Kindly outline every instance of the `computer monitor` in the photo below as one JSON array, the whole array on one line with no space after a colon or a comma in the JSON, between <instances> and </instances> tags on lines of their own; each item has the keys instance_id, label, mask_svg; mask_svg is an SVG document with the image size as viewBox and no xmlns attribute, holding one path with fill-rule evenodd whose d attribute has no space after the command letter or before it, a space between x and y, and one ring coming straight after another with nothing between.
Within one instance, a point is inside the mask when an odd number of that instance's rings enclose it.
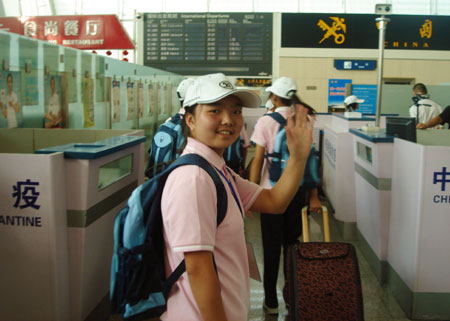
<instances>
[{"instance_id":1,"label":"computer monitor","mask_svg":"<svg viewBox=\"0 0 450 321\"><path fill-rule=\"evenodd\" d=\"M416 119L407 117L386 117L386 134L406 140L413 142L416 142Z\"/></svg>"}]
</instances>

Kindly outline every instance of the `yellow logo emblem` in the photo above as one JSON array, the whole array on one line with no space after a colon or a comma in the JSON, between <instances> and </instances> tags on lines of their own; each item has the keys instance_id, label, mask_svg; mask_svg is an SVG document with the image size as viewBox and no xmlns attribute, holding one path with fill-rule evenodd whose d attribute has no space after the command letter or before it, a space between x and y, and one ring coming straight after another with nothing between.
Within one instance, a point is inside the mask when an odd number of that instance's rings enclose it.
<instances>
[{"instance_id":1,"label":"yellow logo emblem","mask_svg":"<svg viewBox=\"0 0 450 321\"><path fill-rule=\"evenodd\" d=\"M323 41L331 36L334 36L334 42L337 44L342 44L345 40L346 27L345 20L344 18L334 17L330 17L331 20L333 20L331 27L325 22L321 19L319 21L317 25L323 30L327 32L325 34L323 37L320 41L319 44L323 42ZM343 31L343 33L337 33L337 31Z\"/></svg>"},{"instance_id":2,"label":"yellow logo emblem","mask_svg":"<svg viewBox=\"0 0 450 321\"><path fill-rule=\"evenodd\" d=\"M426 19L424 25L423 23L421 30L420 28L420 32L421 38L426 38L430 39L432 35L432 21L428 19Z\"/></svg>"}]
</instances>

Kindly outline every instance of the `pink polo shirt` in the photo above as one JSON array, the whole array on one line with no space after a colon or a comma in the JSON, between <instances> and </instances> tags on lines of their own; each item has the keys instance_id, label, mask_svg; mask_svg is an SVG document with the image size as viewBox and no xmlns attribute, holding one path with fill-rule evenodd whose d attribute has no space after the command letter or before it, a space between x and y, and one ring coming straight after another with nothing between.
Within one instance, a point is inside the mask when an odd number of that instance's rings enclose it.
<instances>
[{"instance_id":1,"label":"pink polo shirt","mask_svg":"<svg viewBox=\"0 0 450 321\"><path fill-rule=\"evenodd\" d=\"M263 116L258 119L255 128L251 137L252 142L265 148L265 153L272 153L274 149L275 139L279 129L279 123L272 118L268 116ZM260 184L263 188L270 189L272 188L269 179L269 170L270 162L265 157L262 169ZM278 112L286 119L292 112L292 108L284 106L285 107L278 107L274 112Z\"/></svg>"},{"instance_id":2,"label":"pink polo shirt","mask_svg":"<svg viewBox=\"0 0 450 321\"><path fill-rule=\"evenodd\" d=\"M238 206L225 179L219 174L227 191L228 204L226 216L221 224L217 228L217 199L215 186L209 175L198 166L188 165L177 168L169 175L163 192L161 205L164 228L164 236L166 248L166 275L170 274L184 258L184 252L199 251L209 251L214 252L224 308L228 320L239 321L247 320L249 305L249 268L244 233L244 221ZM192 320L203 320L192 293L186 273L184 273L173 287L168 300L167 311L162 315L161 320L187 321ZM238 196L242 208L246 214L263 188L259 186L233 173L236 180L231 179L231 183ZM201 155L206 159L217 169L223 169L225 165L224 159L207 146L189 137L188 142L183 154L194 153Z\"/></svg>"}]
</instances>

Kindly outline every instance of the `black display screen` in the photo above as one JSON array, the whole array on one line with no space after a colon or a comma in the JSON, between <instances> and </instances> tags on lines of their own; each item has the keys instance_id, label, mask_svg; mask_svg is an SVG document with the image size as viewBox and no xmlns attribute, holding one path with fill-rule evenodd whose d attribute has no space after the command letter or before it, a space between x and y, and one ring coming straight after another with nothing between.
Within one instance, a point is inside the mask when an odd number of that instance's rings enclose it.
<instances>
[{"instance_id":1,"label":"black display screen","mask_svg":"<svg viewBox=\"0 0 450 321\"><path fill-rule=\"evenodd\" d=\"M144 65L184 75L198 75L217 72L222 72L228 75L270 76L272 72L272 31L273 21L271 13L145 13L144 18Z\"/></svg>"},{"instance_id":2,"label":"black display screen","mask_svg":"<svg viewBox=\"0 0 450 321\"><path fill-rule=\"evenodd\" d=\"M373 14L348 14L324 13L316 14L282 13L282 47L289 48L339 48L372 49L378 48L379 32L377 28L375 19L380 16ZM436 50L450 50L450 16L398 15L388 15L389 21L386 28L385 39L385 49Z\"/></svg>"}]
</instances>

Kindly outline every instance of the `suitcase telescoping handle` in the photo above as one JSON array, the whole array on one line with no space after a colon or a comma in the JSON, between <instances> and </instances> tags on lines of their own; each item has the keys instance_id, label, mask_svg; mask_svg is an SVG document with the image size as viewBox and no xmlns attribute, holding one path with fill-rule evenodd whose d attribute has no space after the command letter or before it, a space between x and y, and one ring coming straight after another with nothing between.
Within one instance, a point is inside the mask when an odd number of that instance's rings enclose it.
<instances>
[{"instance_id":1,"label":"suitcase telescoping handle","mask_svg":"<svg viewBox=\"0 0 450 321\"><path fill-rule=\"evenodd\" d=\"M308 206L304 206L302 209L302 218L303 238L303 242L309 242L309 235L308 214ZM330 237L329 224L327 208L324 206L322 206L323 224L324 234L324 238L325 242L330 242ZM312 212L311 215L313 214Z\"/></svg>"}]
</instances>

